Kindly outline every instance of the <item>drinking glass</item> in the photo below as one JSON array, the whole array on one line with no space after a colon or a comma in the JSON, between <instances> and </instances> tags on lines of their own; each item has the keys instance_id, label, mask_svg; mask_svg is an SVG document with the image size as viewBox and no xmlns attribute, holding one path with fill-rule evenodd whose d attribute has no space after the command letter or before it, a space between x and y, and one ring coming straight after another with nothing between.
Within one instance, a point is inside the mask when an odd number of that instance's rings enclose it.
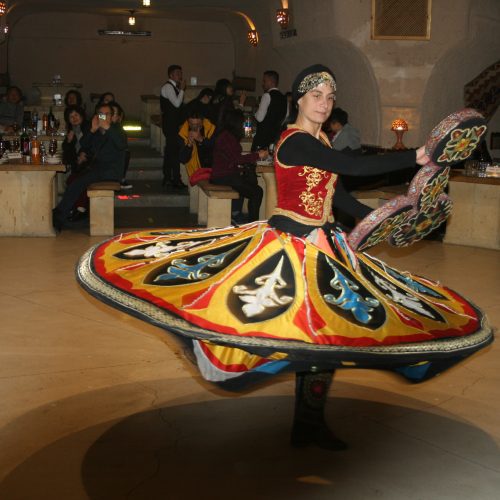
<instances>
[{"instance_id":1,"label":"drinking glass","mask_svg":"<svg viewBox=\"0 0 500 500\"><path fill-rule=\"evenodd\" d=\"M465 175L467 176L471 176L471 177L476 175L477 169L479 162L476 160L466 160L465 165Z\"/></svg>"},{"instance_id":2,"label":"drinking glass","mask_svg":"<svg viewBox=\"0 0 500 500\"><path fill-rule=\"evenodd\" d=\"M57 151L57 140L55 139L51 139L49 143L49 147L48 151L51 156L54 156Z\"/></svg>"},{"instance_id":3,"label":"drinking glass","mask_svg":"<svg viewBox=\"0 0 500 500\"><path fill-rule=\"evenodd\" d=\"M479 161L478 163L477 172L477 176L482 177L486 177L487 167L489 166L489 162L485 161Z\"/></svg>"},{"instance_id":4,"label":"drinking glass","mask_svg":"<svg viewBox=\"0 0 500 500\"><path fill-rule=\"evenodd\" d=\"M20 141L18 137L14 137L16 138L12 139L11 144L12 151L17 153L18 152L20 151Z\"/></svg>"}]
</instances>

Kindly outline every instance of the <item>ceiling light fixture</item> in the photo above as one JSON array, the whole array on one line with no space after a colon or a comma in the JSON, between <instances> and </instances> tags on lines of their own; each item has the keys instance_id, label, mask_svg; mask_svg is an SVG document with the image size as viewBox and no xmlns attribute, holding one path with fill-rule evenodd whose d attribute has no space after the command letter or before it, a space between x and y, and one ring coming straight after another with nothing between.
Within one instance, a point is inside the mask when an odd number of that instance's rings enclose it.
<instances>
[{"instance_id":1,"label":"ceiling light fixture","mask_svg":"<svg viewBox=\"0 0 500 500\"><path fill-rule=\"evenodd\" d=\"M137 31L115 30L106 30L102 29L97 31L100 36L144 36L148 37L152 35L152 31Z\"/></svg>"},{"instance_id":2,"label":"ceiling light fixture","mask_svg":"<svg viewBox=\"0 0 500 500\"><path fill-rule=\"evenodd\" d=\"M6 11L7 6L5 1L0 1L0 17L4 15Z\"/></svg>"},{"instance_id":3,"label":"ceiling light fixture","mask_svg":"<svg viewBox=\"0 0 500 500\"><path fill-rule=\"evenodd\" d=\"M151 3L150 0L142 0L142 5L145 7L150 7Z\"/></svg>"},{"instance_id":4,"label":"ceiling light fixture","mask_svg":"<svg viewBox=\"0 0 500 500\"><path fill-rule=\"evenodd\" d=\"M134 26L136 23L136 19L134 13L135 15L135 10L130 10L130 15L128 19L128 23L130 26Z\"/></svg>"}]
</instances>

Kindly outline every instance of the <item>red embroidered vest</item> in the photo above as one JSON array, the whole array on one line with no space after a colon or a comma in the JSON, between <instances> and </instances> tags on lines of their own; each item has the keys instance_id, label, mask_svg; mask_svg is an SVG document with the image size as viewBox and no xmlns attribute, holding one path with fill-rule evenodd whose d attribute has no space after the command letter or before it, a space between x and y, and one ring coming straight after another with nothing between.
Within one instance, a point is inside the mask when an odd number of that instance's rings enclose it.
<instances>
[{"instance_id":1,"label":"red embroidered vest","mask_svg":"<svg viewBox=\"0 0 500 500\"><path fill-rule=\"evenodd\" d=\"M289 128L282 134L276 149L275 160L275 169L277 192L277 206L272 214L286 216L300 223L315 226L321 226L328 221L333 223L332 200L334 194L337 175L311 166L291 166L283 164L277 160L279 149L285 144L287 139L296 133L308 133L298 128ZM331 147L326 135L321 133L322 142Z\"/></svg>"}]
</instances>

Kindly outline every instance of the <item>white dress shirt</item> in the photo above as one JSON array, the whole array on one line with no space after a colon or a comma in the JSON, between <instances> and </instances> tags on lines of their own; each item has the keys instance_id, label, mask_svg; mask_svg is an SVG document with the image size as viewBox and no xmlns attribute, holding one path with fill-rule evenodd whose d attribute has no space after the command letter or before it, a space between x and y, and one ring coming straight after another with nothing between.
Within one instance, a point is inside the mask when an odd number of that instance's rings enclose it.
<instances>
[{"instance_id":1,"label":"white dress shirt","mask_svg":"<svg viewBox=\"0 0 500 500\"><path fill-rule=\"evenodd\" d=\"M260 101L258 110L257 110L255 114L255 118L259 123L263 121L267 113L271 100L271 98L269 92L272 90L279 90L276 88L271 88L265 93L263 95Z\"/></svg>"},{"instance_id":2,"label":"white dress shirt","mask_svg":"<svg viewBox=\"0 0 500 500\"><path fill-rule=\"evenodd\" d=\"M169 100L176 108L180 107L183 101L184 95L184 90L179 91L177 96L174 89L172 86L177 87L176 82L170 79L168 80L172 85L169 85L168 82L161 88L161 95L165 98Z\"/></svg>"}]
</instances>

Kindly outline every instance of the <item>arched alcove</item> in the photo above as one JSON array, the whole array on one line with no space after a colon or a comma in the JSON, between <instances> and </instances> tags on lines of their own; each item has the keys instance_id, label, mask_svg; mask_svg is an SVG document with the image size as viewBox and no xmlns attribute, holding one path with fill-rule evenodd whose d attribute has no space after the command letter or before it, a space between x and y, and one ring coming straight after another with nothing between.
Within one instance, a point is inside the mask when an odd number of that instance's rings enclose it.
<instances>
[{"instance_id":1,"label":"arched alcove","mask_svg":"<svg viewBox=\"0 0 500 500\"><path fill-rule=\"evenodd\" d=\"M469 24L469 37L453 47L442 57L437 61L429 78L423 95L422 106L420 139L425 140L429 132L439 121L450 113L464 107L464 85L497 60L500 52L500 39L498 35L500 28L500 10L496 1L492 0L481 0L471 5Z\"/></svg>"}]
</instances>

